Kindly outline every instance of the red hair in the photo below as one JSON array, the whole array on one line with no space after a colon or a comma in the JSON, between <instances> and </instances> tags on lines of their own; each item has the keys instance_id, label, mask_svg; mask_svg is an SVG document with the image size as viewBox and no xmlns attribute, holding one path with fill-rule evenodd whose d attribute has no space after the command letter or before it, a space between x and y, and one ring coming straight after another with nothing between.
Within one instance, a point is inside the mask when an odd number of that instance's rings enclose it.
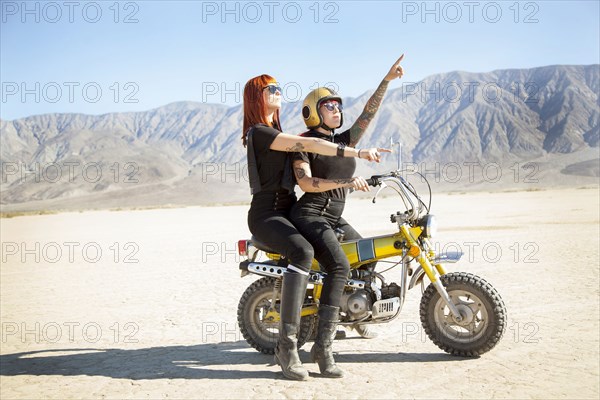
<instances>
[{"instance_id":1,"label":"red hair","mask_svg":"<svg viewBox=\"0 0 600 400\"><path fill-rule=\"evenodd\" d=\"M264 88L269 84L277 83L275 79L269 75L263 74L249 80L246 84L244 89L243 108L244 115L243 120L243 124L242 141L244 146L246 146L246 136L249 128L256 124L261 123L275 128L281 131L281 126L279 116L279 110L276 110L273 116L273 124L269 123L267 119L267 107L264 101L263 94Z\"/></svg>"}]
</instances>

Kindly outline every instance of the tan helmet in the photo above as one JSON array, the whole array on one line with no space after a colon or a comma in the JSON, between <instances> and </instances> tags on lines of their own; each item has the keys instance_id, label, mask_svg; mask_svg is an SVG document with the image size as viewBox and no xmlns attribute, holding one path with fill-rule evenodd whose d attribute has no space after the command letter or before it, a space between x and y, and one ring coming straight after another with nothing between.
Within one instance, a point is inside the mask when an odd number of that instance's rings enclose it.
<instances>
[{"instance_id":1,"label":"tan helmet","mask_svg":"<svg viewBox=\"0 0 600 400\"><path fill-rule=\"evenodd\" d=\"M303 101L302 115L307 128L311 129L321 127L321 126L329 130L335 129L324 125L322 116L319 111L320 104L327 100L336 100L342 105L342 100L334 90L324 87L320 87L310 92ZM343 113L340 111L341 116L340 121L340 126L343 126Z\"/></svg>"}]
</instances>

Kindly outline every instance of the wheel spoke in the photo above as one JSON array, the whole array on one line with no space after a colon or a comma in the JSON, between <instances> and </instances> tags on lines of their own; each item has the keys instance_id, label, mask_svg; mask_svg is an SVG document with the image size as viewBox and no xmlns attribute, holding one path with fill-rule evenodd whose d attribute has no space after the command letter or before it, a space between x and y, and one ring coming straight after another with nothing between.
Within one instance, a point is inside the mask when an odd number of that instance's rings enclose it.
<instances>
[{"instance_id":1,"label":"wheel spoke","mask_svg":"<svg viewBox=\"0 0 600 400\"><path fill-rule=\"evenodd\" d=\"M441 298L438 300L437 307L436 318L440 327L446 335L453 340L461 342L471 341L481 333L485 329L487 316L486 310L482 305L482 301L474 294L465 290L452 290L448 293L452 302L459 310L465 319L461 322L456 321L455 317Z\"/></svg>"},{"instance_id":2,"label":"wheel spoke","mask_svg":"<svg viewBox=\"0 0 600 400\"><path fill-rule=\"evenodd\" d=\"M477 328L475 321L472 321L472 322L464 326L464 327L468 332L471 336L475 335Z\"/></svg>"},{"instance_id":3,"label":"wheel spoke","mask_svg":"<svg viewBox=\"0 0 600 400\"><path fill-rule=\"evenodd\" d=\"M475 316L481 311L480 306L482 305L476 303L472 303L468 305L467 305L471 310Z\"/></svg>"},{"instance_id":4,"label":"wheel spoke","mask_svg":"<svg viewBox=\"0 0 600 400\"><path fill-rule=\"evenodd\" d=\"M445 325L449 325L451 326L456 325L456 323L451 312L448 312L445 316L444 314L443 320L445 324Z\"/></svg>"}]
</instances>

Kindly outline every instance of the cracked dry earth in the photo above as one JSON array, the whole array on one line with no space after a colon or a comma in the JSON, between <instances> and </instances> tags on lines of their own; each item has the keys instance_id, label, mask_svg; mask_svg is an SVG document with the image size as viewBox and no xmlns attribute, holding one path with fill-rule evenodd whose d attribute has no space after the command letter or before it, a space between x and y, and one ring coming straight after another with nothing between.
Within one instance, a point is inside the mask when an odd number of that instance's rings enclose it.
<instances>
[{"instance_id":1,"label":"cracked dry earth","mask_svg":"<svg viewBox=\"0 0 600 400\"><path fill-rule=\"evenodd\" d=\"M380 337L370 340L359 338L353 330L334 344L336 359L347 375L339 380L319 378L317 365L308 363L310 342L299 352L312 376L305 382L285 381L271 358L248 347L236 324L236 307L241 294L254 278L239 276L235 242L248 236L246 224L247 206L197 207L135 211L67 213L41 216L26 216L2 220L1 312L2 328L0 390L1 399L57 398L382 398L568 398L599 399L599 191L595 188L444 195L434 196L433 213L439 218L440 232L435 240L441 248L449 243L465 252L463 260L447 269L474 273L491 282L505 300L509 320L502 341L490 352L475 360L446 355L425 336L419 318L420 288L409 291L402 313L396 321L376 327ZM399 209L390 196L372 204L369 200L349 199L345 215L365 237L394 231L388 215ZM385 273L386 279L398 281L397 269Z\"/></svg>"}]
</instances>

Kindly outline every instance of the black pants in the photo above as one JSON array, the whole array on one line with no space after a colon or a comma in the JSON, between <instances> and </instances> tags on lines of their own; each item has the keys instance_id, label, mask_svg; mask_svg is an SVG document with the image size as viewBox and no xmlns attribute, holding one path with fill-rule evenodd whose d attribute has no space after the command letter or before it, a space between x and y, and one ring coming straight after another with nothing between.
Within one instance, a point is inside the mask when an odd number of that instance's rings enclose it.
<instances>
[{"instance_id":1,"label":"black pants","mask_svg":"<svg viewBox=\"0 0 600 400\"><path fill-rule=\"evenodd\" d=\"M344 230L346 239L360 238L359 234L341 217L344 207L345 201L307 193L293 206L290 215L291 220L302 234L314 248L315 257L327 274L324 280L320 303L337 307L341 307L341 298L350 269L349 262L333 230L338 227Z\"/></svg>"},{"instance_id":2,"label":"black pants","mask_svg":"<svg viewBox=\"0 0 600 400\"><path fill-rule=\"evenodd\" d=\"M256 238L270 246L280 254L286 257L292 265L304 271L309 271L314 257L313 249L310 244L296 228L289 219L290 210L296 201L295 194L268 192L261 192L254 195L248 215L248 224L250 231Z\"/></svg>"}]
</instances>

